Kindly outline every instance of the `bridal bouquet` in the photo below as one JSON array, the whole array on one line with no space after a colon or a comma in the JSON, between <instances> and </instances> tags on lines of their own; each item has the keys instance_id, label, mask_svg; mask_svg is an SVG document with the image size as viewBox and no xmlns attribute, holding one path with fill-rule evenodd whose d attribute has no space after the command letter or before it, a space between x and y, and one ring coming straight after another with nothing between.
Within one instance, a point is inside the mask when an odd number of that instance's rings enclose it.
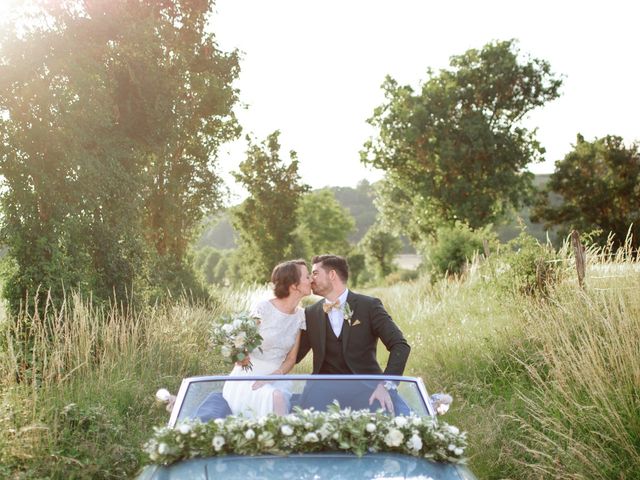
<instances>
[{"instance_id":1,"label":"bridal bouquet","mask_svg":"<svg viewBox=\"0 0 640 480\"><path fill-rule=\"evenodd\" d=\"M214 326L211 339L213 346L219 350L224 360L233 365L237 362L241 362L247 359L250 352L257 348L262 351L260 347L263 339L259 332L258 327L260 323L260 319L247 313L240 313L230 317L223 317L219 323ZM242 366L243 370L252 370L252 364L249 360L249 363Z\"/></svg>"}]
</instances>

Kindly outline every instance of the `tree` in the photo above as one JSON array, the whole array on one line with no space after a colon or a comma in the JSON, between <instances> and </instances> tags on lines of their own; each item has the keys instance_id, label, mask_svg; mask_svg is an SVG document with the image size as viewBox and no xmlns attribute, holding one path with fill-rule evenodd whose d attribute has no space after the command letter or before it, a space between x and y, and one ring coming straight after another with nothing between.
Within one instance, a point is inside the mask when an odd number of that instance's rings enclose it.
<instances>
[{"instance_id":1,"label":"tree","mask_svg":"<svg viewBox=\"0 0 640 480\"><path fill-rule=\"evenodd\" d=\"M440 221L451 223L461 219L474 228L494 222L512 207L518 207L525 199L531 185L532 174L522 171L530 162L541 160L544 150L535 139L535 131L529 131L518 124L530 111L557 97L561 81L552 74L548 63L539 59L521 58L513 40L487 44L480 50L473 49L450 59L450 68L436 73L430 70L420 92L414 93L413 87L400 85L389 76L382 85L387 100L374 111L368 122L378 130L378 136L366 142L361 155L362 162L386 171L387 192L393 199L382 203L397 207L392 212L382 211L389 220L410 219L414 237L423 237L434 232Z\"/></svg>"},{"instance_id":2,"label":"tree","mask_svg":"<svg viewBox=\"0 0 640 480\"><path fill-rule=\"evenodd\" d=\"M621 137L608 135L590 142L586 141L582 135L578 135L572 151L556 164L555 170L539 197L534 210L533 221L544 220L547 227L558 224L564 229L559 233L566 234L573 228L583 232L602 231L593 238L600 244L606 243L609 234L614 233L613 241L615 245L622 245L632 224L632 247L637 248L640 243L640 160L639 147L637 142L626 148ZM551 204L548 199L551 194L561 195L561 202L557 205Z\"/></svg>"},{"instance_id":3,"label":"tree","mask_svg":"<svg viewBox=\"0 0 640 480\"><path fill-rule=\"evenodd\" d=\"M236 180L246 188L250 196L232 212L234 226L239 233L239 249L242 253L244 269L243 279L263 282L268 280L274 265L288 258L302 255L299 238L296 238L295 230L298 225L297 211L303 194L308 190L308 186L302 184L299 177L297 156L294 151L290 151L290 161L288 165L280 158L279 130L271 134L259 145L254 144L249 136L248 143L247 157L239 166L239 171L233 173Z\"/></svg>"},{"instance_id":4,"label":"tree","mask_svg":"<svg viewBox=\"0 0 640 480\"><path fill-rule=\"evenodd\" d=\"M161 14L162 20L145 21L131 26L137 30L143 29L145 37L141 41L146 48L137 50L123 59L119 67L130 74L127 87L132 94L130 100L139 103L142 124L137 130L148 146L149 175L145 177L145 220L147 237L160 258L169 258L183 266L190 243L204 216L215 212L221 205L222 181L215 171L215 161L220 144L239 137L240 129L232 109L237 100L237 91L232 85L239 72L237 52L225 53L218 49L214 35L207 28L207 15L213 5L213 1L173 0ZM153 13L155 2L149 1L142 13Z\"/></svg>"},{"instance_id":5,"label":"tree","mask_svg":"<svg viewBox=\"0 0 640 480\"><path fill-rule=\"evenodd\" d=\"M212 163L218 144L237 135L237 124L230 110L237 97L231 83L238 73L236 53L225 54L216 49L212 34L203 31L211 2L180 0L157 2L149 0L98 2L38 2L33 18L23 19L11 29L3 29L0 59L0 172L3 179L1 201L4 208L2 231L12 273L3 290L14 312L26 294L41 287L60 299L64 287L75 287L99 300L114 296L126 301L130 288L189 276L186 245L203 213L217 206L221 188ZM180 275L158 274L156 257L171 257L171 268L182 270Z\"/></svg>"},{"instance_id":6,"label":"tree","mask_svg":"<svg viewBox=\"0 0 640 480\"><path fill-rule=\"evenodd\" d=\"M211 247L204 247L196 252L194 259L194 267L204 277L204 281L209 285L220 282L216 275L216 270L218 265L222 259L224 252Z\"/></svg>"},{"instance_id":7,"label":"tree","mask_svg":"<svg viewBox=\"0 0 640 480\"><path fill-rule=\"evenodd\" d=\"M299 223L298 232L299 236L307 240L311 254L333 253L340 255L347 255L351 247L348 241L348 237L355 228L355 221L347 209L342 206L336 199L332 191L328 188L308 193L302 197L299 209Z\"/></svg>"},{"instance_id":8,"label":"tree","mask_svg":"<svg viewBox=\"0 0 640 480\"><path fill-rule=\"evenodd\" d=\"M393 261L402 248L402 243L398 237L389 231L380 223L375 223L367 232L361 243L364 252L367 260L373 267L378 277L382 279L397 268Z\"/></svg>"},{"instance_id":9,"label":"tree","mask_svg":"<svg viewBox=\"0 0 640 480\"><path fill-rule=\"evenodd\" d=\"M104 29L88 29L89 19L76 17L61 5L53 4L42 7L19 34L17 25L3 30L0 83L0 173L3 179L1 199L3 208L2 237L7 246L11 275L5 279L3 292L12 311L17 311L21 301L35 293L38 288L50 289L53 299L61 299L66 287L95 292L97 300L114 293L125 300L125 288L131 287L140 268L144 247L140 240L140 174L142 159L133 152L133 140L113 118L113 85L109 83L107 61L111 50Z\"/></svg>"}]
</instances>

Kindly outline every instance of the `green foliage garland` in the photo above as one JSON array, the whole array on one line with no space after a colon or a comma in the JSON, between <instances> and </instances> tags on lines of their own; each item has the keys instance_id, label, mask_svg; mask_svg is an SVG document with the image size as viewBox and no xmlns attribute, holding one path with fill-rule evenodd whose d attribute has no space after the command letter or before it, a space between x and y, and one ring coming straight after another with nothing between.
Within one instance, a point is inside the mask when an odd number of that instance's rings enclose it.
<instances>
[{"instance_id":1,"label":"green foliage garland","mask_svg":"<svg viewBox=\"0 0 640 480\"><path fill-rule=\"evenodd\" d=\"M466 434L455 427L437 421L434 417L406 416L392 417L380 411L374 414L366 410L354 411L348 409L340 410L339 406L334 404L325 412L295 408L293 413L286 416L269 415L258 419L251 419L240 416L231 416L206 423L194 422L181 423L174 428L165 427L155 428L155 434L144 447L152 463L167 465L185 459L235 454L246 455L303 453L330 451L345 451L361 456L368 452L396 452L444 462L465 463Z\"/></svg>"}]
</instances>

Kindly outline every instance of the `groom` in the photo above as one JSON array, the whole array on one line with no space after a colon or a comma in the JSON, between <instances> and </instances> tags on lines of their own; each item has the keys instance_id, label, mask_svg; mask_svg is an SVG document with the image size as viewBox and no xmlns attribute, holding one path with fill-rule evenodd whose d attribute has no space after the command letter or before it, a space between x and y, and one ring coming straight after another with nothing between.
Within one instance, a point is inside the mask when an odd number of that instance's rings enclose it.
<instances>
[{"instance_id":1,"label":"groom","mask_svg":"<svg viewBox=\"0 0 640 480\"><path fill-rule=\"evenodd\" d=\"M411 349L403 335L384 308L379 299L351 292L347 287L349 272L347 261L342 257L334 255L319 255L312 259L312 280L311 285L313 293L325 298L305 309L306 327L302 332L297 358L298 363L305 357L309 350L313 350L313 374L377 374L402 375ZM309 383L310 388L305 390L302 397L302 406L323 409L336 398L344 407L376 409L380 407L393 412L393 405L389 391L396 386L387 382L340 382L339 392L324 385L313 389L314 382ZM376 349L379 338L390 353L384 373L376 360Z\"/></svg>"}]
</instances>

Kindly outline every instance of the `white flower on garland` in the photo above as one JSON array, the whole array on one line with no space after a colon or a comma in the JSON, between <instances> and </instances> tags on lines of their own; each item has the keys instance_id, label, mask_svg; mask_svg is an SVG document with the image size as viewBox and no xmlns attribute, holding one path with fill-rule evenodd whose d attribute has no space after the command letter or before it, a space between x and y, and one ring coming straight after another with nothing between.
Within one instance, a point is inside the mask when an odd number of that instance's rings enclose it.
<instances>
[{"instance_id":1,"label":"white flower on garland","mask_svg":"<svg viewBox=\"0 0 640 480\"><path fill-rule=\"evenodd\" d=\"M224 437L220 436L221 435L217 435L213 437L212 444L216 452L220 451L225 444L226 443Z\"/></svg>"},{"instance_id":2,"label":"white flower on garland","mask_svg":"<svg viewBox=\"0 0 640 480\"><path fill-rule=\"evenodd\" d=\"M281 431L283 435L287 436L291 436L294 432L292 427L288 425L284 425L281 427Z\"/></svg>"},{"instance_id":3,"label":"white flower on garland","mask_svg":"<svg viewBox=\"0 0 640 480\"><path fill-rule=\"evenodd\" d=\"M247 440L252 440L254 437L255 439L255 432L253 429L249 428L245 433L244 435Z\"/></svg>"},{"instance_id":4,"label":"white flower on garland","mask_svg":"<svg viewBox=\"0 0 640 480\"><path fill-rule=\"evenodd\" d=\"M387 434L384 438L385 443L390 447L397 447L401 445L404 438L404 436L400 430L392 428Z\"/></svg>"},{"instance_id":5,"label":"white flower on garland","mask_svg":"<svg viewBox=\"0 0 640 480\"><path fill-rule=\"evenodd\" d=\"M323 440L330 436L332 433L328 423L324 423L318 432L320 436L321 439Z\"/></svg>"},{"instance_id":6,"label":"white flower on garland","mask_svg":"<svg viewBox=\"0 0 640 480\"><path fill-rule=\"evenodd\" d=\"M187 423L181 423L177 428L180 433L184 435L187 435L191 430L191 426Z\"/></svg>"},{"instance_id":7,"label":"white flower on garland","mask_svg":"<svg viewBox=\"0 0 640 480\"><path fill-rule=\"evenodd\" d=\"M312 432L308 433L307 433L304 438L304 441L308 443L314 443L319 441L319 439L316 433Z\"/></svg>"},{"instance_id":8,"label":"white flower on garland","mask_svg":"<svg viewBox=\"0 0 640 480\"><path fill-rule=\"evenodd\" d=\"M422 449L423 443L421 438L415 433L414 433L411 437L407 443L407 447L411 450L418 452Z\"/></svg>"},{"instance_id":9,"label":"white flower on garland","mask_svg":"<svg viewBox=\"0 0 640 480\"><path fill-rule=\"evenodd\" d=\"M401 416L399 416L394 418L394 423L395 423L397 427L401 428L406 426L408 422L406 418Z\"/></svg>"},{"instance_id":10,"label":"white flower on garland","mask_svg":"<svg viewBox=\"0 0 640 480\"><path fill-rule=\"evenodd\" d=\"M371 423L367 423L366 427L365 428L368 433L372 433L376 431L376 427L375 424Z\"/></svg>"},{"instance_id":11,"label":"white flower on garland","mask_svg":"<svg viewBox=\"0 0 640 480\"><path fill-rule=\"evenodd\" d=\"M458 435L460 432L458 428L454 426L450 425L448 426L448 430L451 434L456 435Z\"/></svg>"},{"instance_id":12,"label":"white flower on garland","mask_svg":"<svg viewBox=\"0 0 640 480\"><path fill-rule=\"evenodd\" d=\"M271 433L267 432L265 432L258 435L258 442L261 444L266 448L270 448L274 446L275 442Z\"/></svg>"}]
</instances>

